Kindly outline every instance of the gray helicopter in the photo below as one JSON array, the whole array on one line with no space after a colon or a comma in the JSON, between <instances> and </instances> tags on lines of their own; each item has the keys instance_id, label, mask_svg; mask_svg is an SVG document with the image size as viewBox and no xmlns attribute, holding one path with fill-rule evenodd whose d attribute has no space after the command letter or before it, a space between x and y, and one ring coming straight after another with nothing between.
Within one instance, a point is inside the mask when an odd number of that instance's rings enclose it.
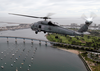
<instances>
[{"instance_id":1,"label":"gray helicopter","mask_svg":"<svg viewBox=\"0 0 100 71\"><path fill-rule=\"evenodd\" d=\"M56 24L51 22L52 21L47 21L47 19L52 19L48 16L51 16L49 15L45 17L38 17L34 16L24 15L19 14L9 13L9 14L21 16L33 18L37 18L44 19L44 21L40 21L36 22L31 25L31 29L35 31L36 34L39 34L37 33L43 31L44 33L48 32L49 33L54 33L66 35L75 36L83 36L83 32L86 32L88 29L89 25L93 23L92 18L93 20L94 16L92 16L89 18L88 18L84 15L83 14L83 18L86 20L84 25L77 31L72 30L70 29L64 28ZM56 38L57 38L57 37L56 36Z\"/></svg>"}]
</instances>

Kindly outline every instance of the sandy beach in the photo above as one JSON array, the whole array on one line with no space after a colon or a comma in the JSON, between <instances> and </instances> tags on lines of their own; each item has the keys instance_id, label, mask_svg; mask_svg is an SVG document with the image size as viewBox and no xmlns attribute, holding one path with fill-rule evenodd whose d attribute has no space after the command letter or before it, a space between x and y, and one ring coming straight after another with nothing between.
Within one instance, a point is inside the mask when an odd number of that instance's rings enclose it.
<instances>
[{"instance_id":1,"label":"sandy beach","mask_svg":"<svg viewBox=\"0 0 100 71\"><path fill-rule=\"evenodd\" d=\"M68 49L61 48L57 47L58 49L70 52L78 55L79 53L79 51L78 50Z\"/></svg>"}]
</instances>

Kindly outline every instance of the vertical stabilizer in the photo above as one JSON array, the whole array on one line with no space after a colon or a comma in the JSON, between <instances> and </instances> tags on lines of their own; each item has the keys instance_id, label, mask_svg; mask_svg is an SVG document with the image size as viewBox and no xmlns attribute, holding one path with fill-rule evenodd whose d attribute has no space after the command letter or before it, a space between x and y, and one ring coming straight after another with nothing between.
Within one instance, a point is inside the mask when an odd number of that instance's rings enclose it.
<instances>
[{"instance_id":1,"label":"vertical stabilizer","mask_svg":"<svg viewBox=\"0 0 100 71\"><path fill-rule=\"evenodd\" d=\"M87 31L90 24L92 24L93 21L92 21L96 16L96 14L95 13L91 13L89 18L85 16L85 14L82 15L82 18L86 20L85 24L77 31L81 33L82 33Z\"/></svg>"},{"instance_id":2,"label":"vertical stabilizer","mask_svg":"<svg viewBox=\"0 0 100 71\"><path fill-rule=\"evenodd\" d=\"M86 21L84 25L77 31L81 33L82 33L87 31L89 26L92 22L93 21Z\"/></svg>"}]
</instances>

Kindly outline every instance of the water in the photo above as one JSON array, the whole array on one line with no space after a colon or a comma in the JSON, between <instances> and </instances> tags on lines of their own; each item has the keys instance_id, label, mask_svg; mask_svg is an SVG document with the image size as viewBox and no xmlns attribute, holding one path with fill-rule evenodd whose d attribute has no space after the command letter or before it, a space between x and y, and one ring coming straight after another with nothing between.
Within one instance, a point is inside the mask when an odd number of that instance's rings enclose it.
<instances>
[{"instance_id":1,"label":"water","mask_svg":"<svg viewBox=\"0 0 100 71\"><path fill-rule=\"evenodd\" d=\"M22 39L18 39L18 43L16 45L15 40L16 39L9 39L9 43L5 42L8 40L5 38L0 38L0 67L3 65L4 67L4 69L2 69L0 68L0 71L15 71L16 67L18 68L18 71L27 71L28 68L29 70L30 71L87 71L83 63L79 57L75 54L68 52L60 50L56 48L51 47L51 46L49 43L46 47L44 42L40 43L42 44L40 46L39 43L35 41L34 40L34 44L32 45L30 40L26 40L25 44L24 44ZM6 31L0 32L0 35L17 36L31 37L40 39L47 40L44 34L45 33L34 34L34 32L29 29L24 29L26 30L9 31ZM13 64L13 67L11 67L11 64ZM15 54L13 57L12 54ZM2 61L1 59L2 57L3 59ZM24 63L23 65L20 63ZM3 53L3 54L1 53L2 51ZM18 58L18 60L15 59ZM31 67L28 66L31 65ZM16 61L15 63L13 62ZM21 69L19 68L22 67ZM37 51L36 49L37 47Z\"/></svg>"}]
</instances>

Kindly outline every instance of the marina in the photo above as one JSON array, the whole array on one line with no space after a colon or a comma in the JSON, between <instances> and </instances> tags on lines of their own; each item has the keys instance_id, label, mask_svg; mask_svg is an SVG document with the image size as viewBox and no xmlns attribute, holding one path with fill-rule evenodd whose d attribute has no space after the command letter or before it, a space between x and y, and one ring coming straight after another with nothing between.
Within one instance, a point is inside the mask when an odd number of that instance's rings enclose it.
<instances>
[{"instance_id":1,"label":"marina","mask_svg":"<svg viewBox=\"0 0 100 71\"><path fill-rule=\"evenodd\" d=\"M51 46L49 43L46 47L45 44L46 43L40 42L43 44L39 45L39 44L36 40L33 44L33 46L30 42L32 41L26 40L25 44L23 43L21 39L17 39L18 43L16 44L14 39L12 38L9 39L9 43L5 42L8 41L4 38L0 38L0 58L1 58L0 62L0 66L2 66L0 70L1 71L5 71L9 70L10 71L14 71L18 69L18 71L41 71L39 70L46 71L76 71L74 70L79 71L87 71L83 63L79 57L75 54L67 52L68 51L63 51L56 48L51 47ZM24 36L24 35L28 37L30 36L25 34L20 34L18 35L19 31L20 33L25 32L26 32L27 30L28 34L34 33L29 29L26 30L16 31L15 32L11 31L6 31L9 33L3 32L2 31L2 35L8 34L8 36L12 36L11 35L12 32L13 36L15 35L20 36ZM42 33L39 33L43 35L39 38L38 34L37 37L38 39L42 39L47 40ZM32 37L36 37L37 36L33 36L36 34L29 35ZM16 34L13 34L14 33Z\"/></svg>"}]
</instances>

